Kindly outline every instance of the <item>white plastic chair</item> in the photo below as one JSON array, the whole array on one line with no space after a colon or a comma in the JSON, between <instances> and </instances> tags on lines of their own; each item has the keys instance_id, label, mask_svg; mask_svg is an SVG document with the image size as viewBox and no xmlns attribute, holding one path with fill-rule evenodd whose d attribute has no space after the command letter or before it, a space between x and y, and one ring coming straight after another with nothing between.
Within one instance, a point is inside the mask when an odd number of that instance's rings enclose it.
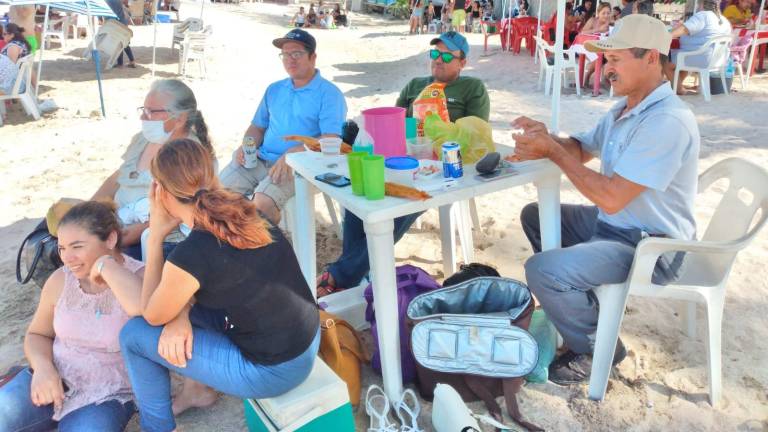
<instances>
[{"instance_id":1,"label":"white plastic chair","mask_svg":"<svg viewBox=\"0 0 768 432\"><path fill-rule=\"evenodd\" d=\"M699 84L700 90L706 102L711 100L710 83L710 72L716 72L719 74L725 94L729 94L726 81L726 70L730 53L731 35L715 37L709 40L700 49L693 51L681 51L677 53L676 65L673 82L673 89L677 89L680 71L696 72L699 76ZM710 54L710 61L707 67L702 68L684 64L687 58L693 56L706 55Z\"/></svg>"},{"instance_id":2,"label":"white plastic chair","mask_svg":"<svg viewBox=\"0 0 768 432\"><path fill-rule=\"evenodd\" d=\"M45 32L45 41L44 41L46 49L50 49L50 45L53 39L57 39L57 41L60 45L62 49L66 48L66 40L68 36L70 24L70 16L63 16L62 18L55 20L49 20L47 28ZM55 26L61 26L57 29Z\"/></svg>"},{"instance_id":3,"label":"white plastic chair","mask_svg":"<svg viewBox=\"0 0 768 432\"><path fill-rule=\"evenodd\" d=\"M129 27L116 20L106 20L96 33L96 45L98 49L106 57L105 69L111 69L115 64L118 58L123 51L129 44L133 34ZM90 59L93 43L90 43L84 55L86 59Z\"/></svg>"},{"instance_id":4,"label":"white plastic chair","mask_svg":"<svg viewBox=\"0 0 768 432\"><path fill-rule=\"evenodd\" d=\"M206 55L208 40L212 32L212 26L208 25L203 31L199 32L187 31L179 49L179 74L187 77L187 63L193 60L197 60L201 79L207 76Z\"/></svg>"},{"instance_id":5,"label":"white plastic chair","mask_svg":"<svg viewBox=\"0 0 768 432\"><path fill-rule=\"evenodd\" d=\"M34 87L32 84L33 55L31 54L21 58L16 62L19 69L15 82L9 95L0 94L0 126L2 126L4 117L6 113L5 108L5 100L19 99L27 114L31 116L36 120L40 118L40 113L34 93ZM23 81L25 84L24 88L20 87Z\"/></svg>"},{"instance_id":6,"label":"white plastic chair","mask_svg":"<svg viewBox=\"0 0 768 432\"><path fill-rule=\"evenodd\" d=\"M174 49L175 46L181 46L181 44L184 40L186 32L191 31L202 31L204 27L203 20L198 18L187 18L181 23L174 25L173 30L173 36L172 40L171 49Z\"/></svg>"},{"instance_id":7,"label":"white plastic chair","mask_svg":"<svg viewBox=\"0 0 768 432\"><path fill-rule=\"evenodd\" d=\"M555 48L539 36L534 36L538 54L540 68L538 86L541 89L542 79L546 76L544 91L546 97L552 89L553 74L555 69L554 64L550 64L546 53L550 52L555 56ZM567 76L568 69L572 69L574 73L576 86L576 91L577 95L581 95L580 85L578 77L578 66L577 55L569 49L563 51L564 57L561 67L563 74L563 86L567 88L569 84Z\"/></svg>"},{"instance_id":8,"label":"white plastic chair","mask_svg":"<svg viewBox=\"0 0 768 432\"><path fill-rule=\"evenodd\" d=\"M725 296L726 283L737 253L748 245L768 221L768 174L764 169L742 159L729 158L715 164L699 177L698 192L703 192L716 181L726 178L730 183L714 213L701 240L677 240L662 238L647 238L639 242L627 281L622 284L602 285L594 290L600 304L598 325L589 388L589 398L601 401L605 395L611 366L628 295L669 298L687 301L687 334L694 338L696 327L696 303L705 303L708 333L707 348L708 353L709 397L712 405L716 404L721 394L721 327ZM676 283L663 286L655 285L650 281L658 258L663 252L684 251L688 253L686 266L681 277ZM753 223L759 211L759 219Z\"/></svg>"}]
</instances>

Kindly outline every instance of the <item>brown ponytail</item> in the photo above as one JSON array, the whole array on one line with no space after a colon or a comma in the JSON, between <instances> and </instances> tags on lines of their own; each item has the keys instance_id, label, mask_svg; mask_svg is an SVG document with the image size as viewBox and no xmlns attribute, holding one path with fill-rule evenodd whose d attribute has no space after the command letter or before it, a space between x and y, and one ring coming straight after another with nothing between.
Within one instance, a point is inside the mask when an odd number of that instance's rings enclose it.
<instances>
[{"instance_id":1,"label":"brown ponytail","mask_svg":"<svg viewBox=\"0 0 768 432\"><path fill-rule=\"evenodd\" d=\"M151 172L155 180L181 203L194 205L194 227L208 231L220 240L225 242L238 249L251 249L269 245L273 241L269 231L269 224L260 216L255 204L241 195L222 188L216 176L210 152L200 144L188 139L178 139L165 144L152 161Z\"/></svg>"}]
</instances>

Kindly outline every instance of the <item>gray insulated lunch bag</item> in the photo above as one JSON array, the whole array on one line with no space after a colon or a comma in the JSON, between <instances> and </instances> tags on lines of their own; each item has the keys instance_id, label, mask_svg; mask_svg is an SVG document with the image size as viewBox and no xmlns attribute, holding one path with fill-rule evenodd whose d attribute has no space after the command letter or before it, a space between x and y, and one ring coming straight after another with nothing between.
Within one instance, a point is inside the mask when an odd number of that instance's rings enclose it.
<instances>
[{"instance_id":1,"label":"gray insulated lunch bag","mask_svg":"<svg viewBox=\"0 0 768 432\"><path fill-rule=\"evenodd\" d=\"M530 430L543 430L523 420L518 407L516 396L527 374L535 368L538 358L538 347L532 335L527 332L535 306L530 291L524 283L511 279L499 277L478 277L459 284L419 295L410 302L407 311L407 322L411 330L411 348L417 364L417 380L421 396L432 401L435 386L439 383L450 384L467 401L483 400L491 415L502 422L501 409L495 398L504 395L508 413L518 424Z\"/></svg>"}]
</instances>

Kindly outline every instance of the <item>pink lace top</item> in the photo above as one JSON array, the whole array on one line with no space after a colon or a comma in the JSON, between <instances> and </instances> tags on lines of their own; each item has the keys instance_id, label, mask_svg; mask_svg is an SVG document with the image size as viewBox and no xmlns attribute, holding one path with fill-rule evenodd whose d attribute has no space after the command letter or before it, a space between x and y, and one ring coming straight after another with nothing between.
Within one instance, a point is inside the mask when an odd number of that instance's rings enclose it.
<instances>
[{"instance_id":1,"label":"pink lace top","mask_svg":"<svg viewBox=\"0 0 768 432\"><path fill-rule=\"evenodd\" d=\"M65 279L63 290L55 307L53 326L56 335L53 344L53 361L60 375L69 388L61 408L54 413L53 420L59 420L67 414L77 409L90 404L97 404L115 399L123 403L133 399L132 393L126 369L120 352L119 333L123 326L130 319L110 289L94 294L85 293L81 288L79 280L64 267ZM125 268L135 273L144 267L143 263L123 254Z\"/></svg>"}]
</instances>

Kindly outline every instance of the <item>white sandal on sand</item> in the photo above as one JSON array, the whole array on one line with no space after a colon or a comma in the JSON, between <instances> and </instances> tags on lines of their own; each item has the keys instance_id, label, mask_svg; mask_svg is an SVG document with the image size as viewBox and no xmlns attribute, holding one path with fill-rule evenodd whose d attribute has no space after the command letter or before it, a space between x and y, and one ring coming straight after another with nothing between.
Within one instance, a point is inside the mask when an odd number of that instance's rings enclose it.
<instances>
[{"instance_id":1,"label":"white sandal on sand","mask_svg":"<svg viewBox=\"0 0 768 432\"><path fill-rule=\"evenodd\" d=\"M400 430L402 432L423 432L423 430L418 427L418 419L420 411L420 404L418 399L412 389L406 389L403 393L400 400L393 403L394 410L402 426ZM409 396L413 402L413 408L411 408L406 400L406 396Z\"/></svg>"},{"instance_id":2,"label":"white sandal on sand","mask_svg":"<svg viewBox=\"0 0 768 432\"><path fill-rule=\"evenodd\" d=\"M366 405L366 412L370 418L370 426L367 432L398 432L397 426L390 420L388 416L390 408L390 403L388 398L382 389L376 385L371 385L367 390L365 403Z\"/></svg>"}]
</instances>

